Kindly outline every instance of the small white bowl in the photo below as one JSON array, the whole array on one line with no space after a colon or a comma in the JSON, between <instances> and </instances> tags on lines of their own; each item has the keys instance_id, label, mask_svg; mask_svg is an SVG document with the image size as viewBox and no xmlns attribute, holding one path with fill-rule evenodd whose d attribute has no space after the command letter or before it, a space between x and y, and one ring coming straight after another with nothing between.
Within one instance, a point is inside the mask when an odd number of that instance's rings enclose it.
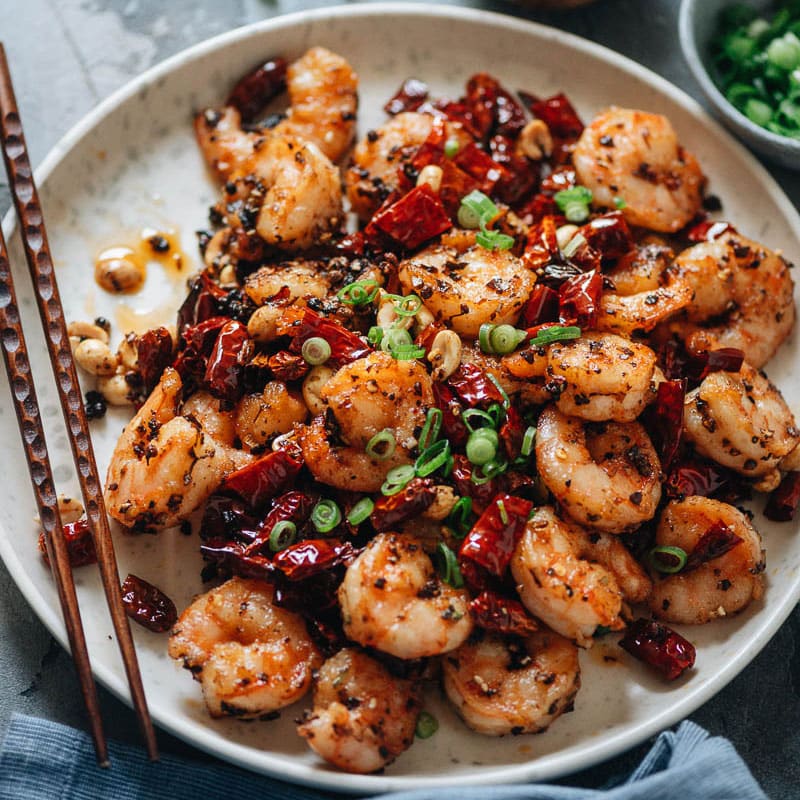
<instances>
[{"instance_id":1,"label":"small white bowl","mask_svg":"<svg viewBox=\"0 0 800 800\"><path fill-rule=\"evenodd\" d=\"M800 141L781 136L756 125L730 103L715 84L710 75L710 55L709 44L718 24L718 18L722 9L733 4L734 0L683 0L680 11L679 24L680 41L683 53L694 76L712 105L717 117L749 147L772 161L795 170L800 170ZM768 12L772 3L768 0L750 0L749 4L760 11Z\"/></svg>"}]
</instances>

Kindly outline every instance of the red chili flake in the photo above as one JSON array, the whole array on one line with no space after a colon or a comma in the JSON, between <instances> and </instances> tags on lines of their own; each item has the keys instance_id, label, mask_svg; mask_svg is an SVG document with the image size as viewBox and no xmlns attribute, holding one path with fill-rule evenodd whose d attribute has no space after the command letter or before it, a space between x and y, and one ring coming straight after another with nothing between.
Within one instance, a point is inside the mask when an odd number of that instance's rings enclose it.
<instances>
[{"instance_id":1,"label":"red chili flake","mask_svg":"<svg viewBox=\"0 0 800 800\"><path fill-rule=\"evenodd\" d=\"M488 505L462 543L459 553L460 558L472 560L484 567L497 577L502 577L506 570L527 522L528 516L533 506L531 502L521 498L501 493Z\"/></svg>"},{"instance_id":2,"label":"red chili flake","mask_svg":"<svg viewBox=\"0 0 800 800\"><path fill-rule=\"evenodd\" d=\"M63 531L70 567L79 567L98 562L92 536L86 519L80 519L75 522L64 524ZM46 546L45 534L43 532L39 534L38 545L40 551L46 564L50 567L50 562Z\"/></svg>"},{"instance_id":3,"label":"red chili flake","mask_svg":"<svg viewBox=\"0 0 800 800\"><path fill-rule=\"evenodd\" d=\"M488 121L488 125L481 125L489 132L514 137L520 132L526 123L525 112L517 100L493 77L485 73L477 73L469 79L466 86L466 101L472 110L475 120Z\"/></svg>"},{"instance_id":4,"label":"red chili flake","mask_svg":"<svg viewBox=\"0 0 800 800\"><path fill-rule=\"evenodd\" d=\"M599 252L603 259L616 259L622 257L633 249L634 245L633 237L621 211L612 211L596 217L586 224L580 227L579 233L583 235L590 247Z\"/></svg>"},{"instance_id":5,"label":"red chili flake","mask_svg":"<svg viewBox=\"0 0 800 800\"><path fill-rule=\"evenodd\" d=\"M668 496L674 498L682 498L695 495L707 497L716 496L722 489L731 489L733 482L732 473L719 465L711 462L705 462L698 460L684 460L670 471L665 484L665 489Z\"/></svg>"},{"instance_id":6,"label":"red chili flake","mask_svg":"<svg viewBox=\"0 0 800 800\"><path fill-rule=\"evenodd\" d=\"M506 411L506 417L498 432L500 441L502 442L507 456L510 461L513 461L520 456L525 430L525 426L518 410L514 406L510 406Z\"/></svg>"},{"instance_id":7,"label":"red chili flake","mask_svg":"<svg viewBox=\"0 0 800 800\"><path fill-rule=\"evenodd\" d=\"M350 542L344 542L333 539L309 539L288 547L276 554L272 562L290 581L298 581L317 575L341 564L348 564L357 556L357 551Z\"/></svg>"},{"instance_id":8,"label":"red chili flake","mask_svg":"<svg viewBox=\"0 0 800 800\"><path fill-rule=\"evenodd\" d=\"M705 220L695 225L689 229L686 235L689 241L699 243L699 242L712 241L727 232L732 233L737 233L736 229L729 223L724 221L719 221Z\"/></svg>"},{"instance_id":9,"label":"red chili flake","mask_svg":"<svg viewBox=\"0 0 800 800\"><path fill-rule=\"evenodd\" d=\"M226 101L226 105L233 106L239 110L243 122L248 123L254 121L259 112L275 97L286 88L286 77L287 63L285 59L278 57L261 63L246 74L237 82Z\"/></svg>"},{"instance_id":10,"label":"red chili flake","mask_svg":"<svg viewBox=\"0 0 800 800\"><path fill-rule=\"evenodd\" d=\"M487 406L494 402L502 404L504 399L499 389L483 370L472 364L466 364L462 363L456 371L448 380L448 384L468 407Z\"/></svg>"},{"instance_id":11,"label":"red chili flake","mask_svg":"<svg viewBox=\"0 0 800 800\"><path fill-rule=\"evenodd\" d=\"M249 359L252 352L252 344L245 325L235 320L228 320L220 330L206 366L204 382L213 396L231 402L238 400L244 392L243 374L245 365Z\"/></svg>"},{"instance_id":12,"label":"red chili flake","mask_svg":"<svg viewBox=\"0 0 800 800\"><path fill-rule=\"evenodd\" d=\"M434 382L433 387L435 401L437 406L442 412L442 437L448 439L453 447L460 447L465 444L469 436L469 432L461 417L463 408L452 391L446 384L439 382Z\"/></svg>"},{"instance_id":13,"label":"red chili flake","mask_svg":"<svg viewBox=\"0 0 800 800\"><path fill-rule=\"evenodd\" d=\"M407 520L420 515L433 503L436 497L436 492L433 479L428 478L413 478L403 490L392 496L383 496L376 500L370 521L377 532L392 530L399 524Z\"/></svg>"},{"instance_id":14,"label":"red chili flake","mask_svg":"<svg viewBox=\"0 0 800 800\"><path fill-rule=\"evenodd\" d=\"M493 159L504 168L504 173L498 181L495 187L495 194L498 199L510 205L518 204L533 191L538 183L541 165L517 153L515 143L511 138L501 135L494 135L489 142L489 151Z\"/></svg>"},{"instance_id":15,"label":"red chili flake","mask_svg":"<svg viewBox=\"0 0 800 800\"><path fill-rule=\"evenodd\" d=\"M564 325L575 325L583 329L591 329L595 327L599 308L603 285L603 276L598 272L593 270L575 276L564 281L559 289L559 322Z\"/></svg>"},{"instance_id":16,"label":"red chili flake","mask_svg":"<svg viewBox=\"0 0 800 800\"><path fill-rule=\"evenodd\" d=\"M277 380L285 382L302 379L309 373L310 366L301 356L282 349L268 358L268 366Z\"/></svg>"},{"instance_id":17,"label":"red chili flake","mask_svg":"<svg viewBox=\"0 0 800 800\"><path fill-rule=\"evenodd\" d=\"M686 563L681 571L682 574L693 570L705 563L723 555L743 542L743 539L736 534L727 526L718 521L702 535L692 551L688 556Z\"/></svg>"},{"instance_id":18,"label":"red chili flake","mask_svg":"<svg viewBox=\"0 0 800 800\"><path fill-rule=\"evenodd\" d=\"M417 248L426 241L450 229L452 224L439 197L427 183L414 188L387 208L380 209L373 216L364 231L368 241L376 231L389 237L396 243L409 250Z\"/></svg>"},{"instance_id":19,"label":"red chili flake","mask_svg":"<svg viewBox=\"0 0 800 800\"><path fill-rule=\"evenodd\" d=\"M137 340L138 370L142 378L144 391L148 396L158 383L165 368L173 363L173 342L172 337L168 329L163 327L145 331Z\"/></svg>"},{"instance_id":20,"label":"red chili flake","mask_svg":"<svg viewBox=\"0 0 800 800\"><path fill-rule=\"evenodd\" d=\"M457 454L454 457L454 463L452 478L459 495L471 497L473 504L473 510L478 513L482 513L492 500L501 490L503 486L502 477L493 478L485 483L477 484L471 480L474 468L465 455Z\"/></svg>"},{"instance_id":21,"label":"red chili flake","mask_svg":"<svg viewBox=\"0 0 800 800\"><path fill-rule=\"evenodd\" d=\"M384 111L388 114L393 116L406 111L416 111L428 97L429 92L428 87L425 83L413 78L406 79L393 97L384 105Z\"/></svg>"},{"instance_id":22,"label":"red chili flake","mask_svg":"<svg viewBox=\"0 0 800 800\"><path fill-rule=\"evenodd\" d=\"M245 555L258 554L268 542L273 528L279 521L292 521L299 527L309 519L315 503L314 499L305 493L297 491L290 491L274 499L272 507L259 526L258 532L254 539L246 546Z\"/></svg>"},{"instance_id":23,"label":"red chili flake","mask_svg":"<svg viewBox=\"0 0 800 800\"><path fill-rule=\"evenodd\" d=\"M522 330L546 323L554 323L558 320L559 302L558 292L542 284L536 284L526 304L523 308L518 325Z\"/></svg>"},{"instance_id":24,"label":"red chili flake","mask_svg":"<svg viewBox=\"0 0 800 800\"><path fill-rule=\"evenodd\" d=\"M519 207L515 209L517 216L526 224L530 226L535 226L543 219L548 216L559 217L560 211L552 196L539 192Z\"/></svg>"},{"instance_id":25,"label":"red chili flake","mask_svg":"<svg viewBox=\"0 0 800 800\"><path fill-rule=\"evenodd\" d=\"M213 494L206 503L200 527L200 538L204 540L217 539L223 540L236 539L243 539L249 542L254 541L259 535L262 525L262 521L255 511L241 499L221 494Z\"/></svg>"},{"instance_id":26,"label":"red chili flake","mask_svg":"<svg viewBox=\"0 0 800 800\"><path fill-rule=\"evenodd\" d=\"M686 353L685 374L694 381L701 381L712 372L723 371L738 373L744 361L744 352L737 348L726 347L708 351L704 350L694 353Z\"/></svg>"},{"instance_id":27,"label":"red chili flake","mask_svg":"<svg viewBox=\"0 0 800 800\"><path fill-rule=\"evenodd\" d=\"M542 179L540 189L542 193L552 196L560 191L574 188L577 184L577 174L572 164L559 166Z\"/></svg>"},{"instance_id":28,"label":"red chili flake","mask_svg":"<svg viewBox=\"0 0 800 800\"><path fill-rule=\"evenodd\" d=\"M210 278L207 273L203 272L191 283L190 290L178 311L177 324L178 332L182 335L186 326L194 326L218 314L218 302L225 297L226 292Z\"/></svg>"},{"instance_id":29,"label":"red chili flake","mask_svg":"<svg viewBox=\"0 0 800 800\"><path fill-rule=\"evenodd\" d=\"M695 648L690 642L667 626L652 620L640 618L630 624L624 636L619 643L630 654L652 667L668 680L674 680L682 675L684 671L694 665L696 653Z\"/></svg>"},{"instance_id":30,"label":"red chili flake","mask_svg":"<svg viewBox=\"0 0 800 800\"><path fill-rule=\"evenodd\" d=\"M557 238L557 229L556 218L552 216L546 216L529 232L522 259L526 268L535 271L544 267L552 261L561 259Z\"/></svg>"},{"instance_id":31,"label":"red chili flake","mask_svg":"<svg viewBox=\"0 0 800 800\"><path fill-rule=\"evenodd\" d=\"M785 475L780 484L770 495L763 514L772 521L791 521L794 517L795 513L800 502L800 471L790 471Z\"/></svg>"},{"instance_id":32,"label":"red chili flake","mask_svg":"<svg viewBox=\"0 0 800 800\"><path fill-rule=\"evenodd\" d=\"M684 402L687 386L686 379L664 381L658 385L657 395L652 414L654 423L652 427L653 433L657 436L659 445L659 452L662 468L665 472L669 470L678 453L682 436L683 426Z\"/></svg>"},{"instance_id":33,"label":"red chili flake","mask_svg":"<svg viewBox=\"0 0 800 800\"><path fill-rule=\"evenodd\" d=\"M432 114L436 116L443 116L451 122L460 123L464 129L473 139L480 140L486 135L486 131L482 129L481 121L475 119L472 108L463 100L456 101L445 98L439 98L433 104L426 103L418 108L418 112Z\"/></svg>"},{"instance_id":34,"label":"red chili flake","mask_svg":"<svg viewBox=\"0 0 800 800\"><path fill-rule=\"evenodd\" d=\"M333 367L338 367L364 357L374 350L357 334L345 328L337 322L323 317L310 309L306 308L301 319L289 326L284 332L290 334L293 338L290 348L292 352L299 354L305 341L310 338L317 337L325 339L331 347L331 355L329 362Z\"/></svg>"},{"instance_id":35,"label":"red chili flake","mask_svg":"<svg viewBox=\"0 0 800 800\"><path fill-rule=\"evenodd\" d=\"M495 185L502 179L509 180L511 176L505 167L492 158L489 154L482 150L474 143L470 143L460 149L452 160L458 167L478 182L478 188L487 195L493 194Z\"/></svg>"},{"instance_id":36,"label":"red chili flake","mask_svg":"<svg viewBox=\"0 0 800 800\"><path fill-rule=\"evenodd\" d=\"M506 635L528 636L538 630L538 625L520 602L498 594L490 590L484 590L470 602L469 609L476 623L479 627Z\"/></svg>"},{"instance_id":37,"label":"red chili flake","mask_svg":"<svg viewBox=\"0 0 800 800\"><path fill-rule=\"evenodd\" d=\"M529 96L523 96L523 100L530 99L529 107L532 113L538 118L544 120L554 137L570 140L577 140L583 131L584 126L569 100L562 92L549 98L542 100L537 100Z\"/></svg>"},{"instance_id":38,"label":"red chili flake","mask_svg":"<svg viewBox=\"0 0 800 800\"><path fill-rule=\"evenodd\" d=\"M129 573L122 584L122 599L127 615L134 621L151 631L161 633L169 631L177 620L177 611L173 602L165 593L145 580Z\"/></svg>"},{"instance_id":39,"label":"red chili flake","mask_svg":"<svg viewBox=\"0 0 800 800\"><path fill-rule=\"evenodd\" d=\"M233 492L244 500L254 509L261 507L269 500L289 488L301 469L302 463L283 450L278 450L269 453L227 476L220 487L221 492Z\"/></svg>"}]
</instances>

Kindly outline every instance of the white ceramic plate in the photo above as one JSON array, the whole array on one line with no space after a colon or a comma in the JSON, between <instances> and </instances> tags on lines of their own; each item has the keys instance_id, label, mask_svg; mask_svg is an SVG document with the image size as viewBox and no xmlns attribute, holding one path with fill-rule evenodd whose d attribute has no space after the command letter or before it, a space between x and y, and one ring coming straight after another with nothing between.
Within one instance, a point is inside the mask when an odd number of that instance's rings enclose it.
<instances>
[{"instance_id":1,"label":"white ceramic plate","mask_svg":"<svg viewBox=\"0 0 800 800\"><path fill-rule=\"evenodd\" d=\"M426 79L435 94L458 94L470 73L486 69L508 86L543 95L565 90L585 119L610 103L666 113L711 178L711 190L723 198L726 214L743 232L783 250L790 259L800 261L800 218L768 174L687 96L652 73L610 51L555 30L488 13L397 4L333 8L270 20L198 45L144 74L95 110L54 149L38 172L62 294L70 320L103 314L116 324L138 309L144 326L173 319L182 291L180 281L166 280L157 265L150 268L148 291L126 301L128 310L94 286L91 260L101 248L133 236L142 226L178 226L186 252L196 254L193 231L204 226L208 206L216 195L193 141L190 113L201 105L219 103L234 79L260 59L277 53L295 57L312 44L326 45L349 58L361 76L360 133L383 120L382 105L406 76ZM758 517L767 544L768 586L765 599L737 618L683 632L698 646L698 667L676 684L667 686L610 644L581 654L583 682L574 713L562 717L543 736L493 739L470 733L434 692L425 703L442 723L434 738L418 742L380 776L343 775L324 766L292 731L299 708L287 709L278 722L245 724L208 718L196 683L166 657L166 637L135 630L147 695L155 722L177 736L225 760L284 779L347 792L368 792L425 786L539 780L573 772L614 755L688 715L732 679L768 641L800 597L800 539L791 525L771 526ZM0 490L0 551L12 575L37 614L63 644L65 637L51 580L37 553L33 503L13 414L5 403L0 410L0 458L7 465ZM197 542L172 531L156 536L116 536L121 573L134 572L163 588L181 609L200 588ZM125 700L127 691L97 576L91 568L78 571L78 588L97 678ZM42 379L39 392L57 482L63 491L76 489L66 438L53 427L60 417L53 385ZM791 366L797 345L793 338L768 368L788 398L799 395L800 379ZM103 471L126 415L113 412L93 427L97 458ZM24 313L33 320L31 295L21 291ZM43 357L33 363L38 376L50 375ZM41 337L30 337L33 354L44 353ZM608 647L620 662L604 663Z\"/></svg>"}]
</instances>

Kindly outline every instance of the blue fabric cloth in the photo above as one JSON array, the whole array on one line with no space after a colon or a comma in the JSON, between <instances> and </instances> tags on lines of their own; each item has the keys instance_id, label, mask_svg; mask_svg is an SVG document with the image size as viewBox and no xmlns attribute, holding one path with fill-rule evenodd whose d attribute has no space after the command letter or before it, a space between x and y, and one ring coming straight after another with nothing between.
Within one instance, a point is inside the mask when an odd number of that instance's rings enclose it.
<instances>
[{"instance_id":1,"label":"blue fabric cloth","mask_svg":"<svg viewBox=\"0 0 800 800\"><path fill-rule=\"evenodd\" d=\"M317 800L341 796L290 785L219 764L197 763L166 754L158 764L149 763L141 749L110 742L111 769L97 768L89 735L66 726L18 714L13 718L0 753L0 800L179 800L214 800L220 798L287 800ZM683 722L676 732L663 732L637 769L620 784L608 790L591 790L539 784L407 791L382 795L381 800L505 800L767 800L765 795L729 741L709 734L691 722Z\"/></svg>"}]
</instances>

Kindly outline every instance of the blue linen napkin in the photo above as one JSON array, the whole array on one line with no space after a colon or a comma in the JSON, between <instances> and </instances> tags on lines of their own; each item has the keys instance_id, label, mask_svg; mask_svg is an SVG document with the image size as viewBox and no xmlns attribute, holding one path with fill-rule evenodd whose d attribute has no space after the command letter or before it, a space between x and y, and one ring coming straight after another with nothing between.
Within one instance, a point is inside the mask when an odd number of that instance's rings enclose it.
<instances>
[{"instance_id":1,"label":"blue linen napkin","mask_svg":"<svg viewBox=\"0 0 800 800\"><path fill-rule=\"evenodd\" d=\"M291 785L223 765L193 762L166 754L158 764L148 763L142 749L110 742L111 769L98 769L89 735L56 723L15 714L0 752L0 800L98 800L103 797L118 800L211 800L218 798L269 798L273 800L320 800L342 796ZM712 737L702 728L686 720L676 731L662 733L636 770L621 784L605 791L538 784L407 791L381 795L382 800L484 800L768 800L728 739Z\"/></svg>"}]
</instances>

